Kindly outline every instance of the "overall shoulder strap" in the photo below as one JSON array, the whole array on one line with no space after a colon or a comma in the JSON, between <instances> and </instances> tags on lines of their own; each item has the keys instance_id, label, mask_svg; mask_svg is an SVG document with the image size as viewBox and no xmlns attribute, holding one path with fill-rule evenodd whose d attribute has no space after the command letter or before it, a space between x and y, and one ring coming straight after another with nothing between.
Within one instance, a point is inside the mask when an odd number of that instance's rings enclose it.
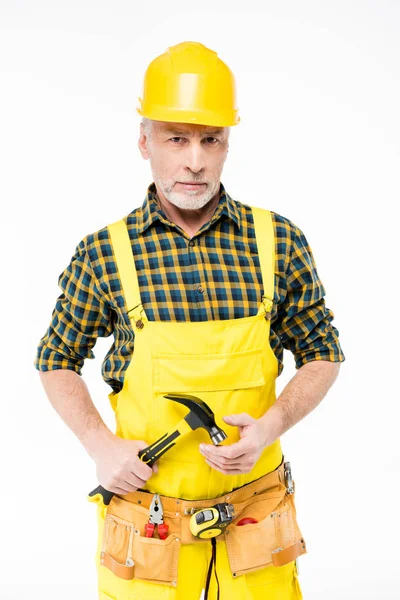
<instances>
[{"instance_id":1,"label":"overall shoulder strap","mask_svg":"<svg viewBox=\"0 0 400 600\"><path fill-rule=\"evenodd\" d=\"M141 302L138 280L131 243L127 227L125 221L122 219L109 225L108 228L110 235L113 249L122 286L128 313L133 309L138 306Z\"/></svg>"},{"instance_id":2,"label":"overall shoulder strap","mask_svg":"<svg viewBox=\"0 0 400 600\"><path fill-rule=\"evenodd\" d=\"M264 289L264 294L272 303L274 295L274 281L275 259L275 238L274 229L271 212L268 210L251 206L254 221L255 233L261 270Z\"/></svg>"},{"instance_id":3,"label":"overall shoulder strap","mask_svg":"<svg viewBox=\"0 0 400 600\"><path fill-rule=\"evenodd\" d=\"M125 221L122 219L109 225L108 227L119 273L122 285L128 312L137 307L141 302L138 280L134 260L131 243ZM255 233L261 270L264 289L264 294L272 303L274 295L275 242L274 228L270 211L256 207L251 207L254 221Z\"/></svg>"}]
</instances>

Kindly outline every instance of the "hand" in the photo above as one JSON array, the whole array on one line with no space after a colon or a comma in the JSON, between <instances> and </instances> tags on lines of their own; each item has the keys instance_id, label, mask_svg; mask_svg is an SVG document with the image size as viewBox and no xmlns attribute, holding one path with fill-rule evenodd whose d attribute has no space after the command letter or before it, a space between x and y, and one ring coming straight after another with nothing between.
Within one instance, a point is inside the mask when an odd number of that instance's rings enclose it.
<instances>
[{"instance_id":1,"label":"hand","mask_svg":"<svg viewBox=\"0 0 400 600\"><path fill-rule=\"evenodd\" d=\"M243 474L251 471L266 446L265 433L265 426L258 420L245 413L223 417L224 421L229 425L238 426L241 439L236 443L226 446L215 446L211 444L200 444L200 451L206 459L206 463L216 470L224 474L231 475Z\"/></svg>"},{"instance_id":2,"label":"hand","mask_svg":"<svg viewBox=\"0 0 400 600\"><path fill-rule=\"evenodd\" d=\"M145 441L139 440L126 440L112 434L107 442L102 444L95 457L95 461L97 466L96 472L99 483L106 489L114 493L121 495L134 491L143 486L153 473L158 473L158 468L157 464L150 467L138 458L139 451L149 446Z\"/></svg>"}]
</instances>

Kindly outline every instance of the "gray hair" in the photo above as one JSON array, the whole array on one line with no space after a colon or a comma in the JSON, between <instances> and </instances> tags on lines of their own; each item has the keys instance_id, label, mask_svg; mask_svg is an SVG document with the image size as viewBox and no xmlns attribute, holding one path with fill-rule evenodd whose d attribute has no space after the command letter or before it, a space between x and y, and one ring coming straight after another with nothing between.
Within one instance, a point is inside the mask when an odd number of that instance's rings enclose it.
<instances>
[{"instance_id":1,"label":"gray hair","mask_svg":"<svg viewBox=\"0 0 400 600\"><path fill-rule=\"evenodd\" d=\"M147 138L149 138L150 139L152 135L152 120L148 119L150 118L143 117L141 121L141 125L142 125Z\"/></svg>"}]
</instances>

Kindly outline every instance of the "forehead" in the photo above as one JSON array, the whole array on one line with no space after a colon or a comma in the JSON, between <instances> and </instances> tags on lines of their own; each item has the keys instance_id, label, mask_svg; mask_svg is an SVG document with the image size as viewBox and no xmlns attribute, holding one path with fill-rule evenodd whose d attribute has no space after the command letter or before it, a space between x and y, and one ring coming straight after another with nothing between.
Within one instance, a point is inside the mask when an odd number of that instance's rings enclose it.
<instances>
[{"instance_id":1,"label":"forehead","mask_svg":"<svg viewBox=\"0 0 400 600\"><path fill-rule=\"evenodd\" d=\"M154 125L156 129L163 133L173 134L178 135L178 134L183 135L182 134L195 136L206 135L213 135L224 134L225 127L209 126L198 124L181 123L158 121L154 121Z\"/></svg>"}]
</instances>

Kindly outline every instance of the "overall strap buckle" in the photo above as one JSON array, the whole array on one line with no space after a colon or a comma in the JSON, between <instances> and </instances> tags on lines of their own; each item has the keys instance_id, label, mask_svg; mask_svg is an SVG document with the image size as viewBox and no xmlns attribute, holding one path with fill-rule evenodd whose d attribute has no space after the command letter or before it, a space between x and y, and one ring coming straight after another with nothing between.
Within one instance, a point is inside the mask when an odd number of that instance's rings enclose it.
<instances>
[{"instance_id":1,"label":"overall strap buckle","mask_svg":"<svg viewBox=\"0 0 400 600\"><path fill-rule=\"evenodd\" d=\"M266 297L268 296L263 295L262 297L262 301L264 306L265 313L264 317L266 320L270 320L272 315L272 310L274 303L273 299Z\"/></svg>"},{"instance_id":2,"label":"overall strap buckle","mask_svg":"<svg viewBox=\"0 0 400 600\"><path fill-rule=\"evenodd\" d=\"M145 318L143 312L144 314L144 309L142 304L140 303L134 307L127 312L128 318L132 320L133 319L135 323L136 328L141 330L144 326L144 322Z\"/></svg>"}]
</instances>

